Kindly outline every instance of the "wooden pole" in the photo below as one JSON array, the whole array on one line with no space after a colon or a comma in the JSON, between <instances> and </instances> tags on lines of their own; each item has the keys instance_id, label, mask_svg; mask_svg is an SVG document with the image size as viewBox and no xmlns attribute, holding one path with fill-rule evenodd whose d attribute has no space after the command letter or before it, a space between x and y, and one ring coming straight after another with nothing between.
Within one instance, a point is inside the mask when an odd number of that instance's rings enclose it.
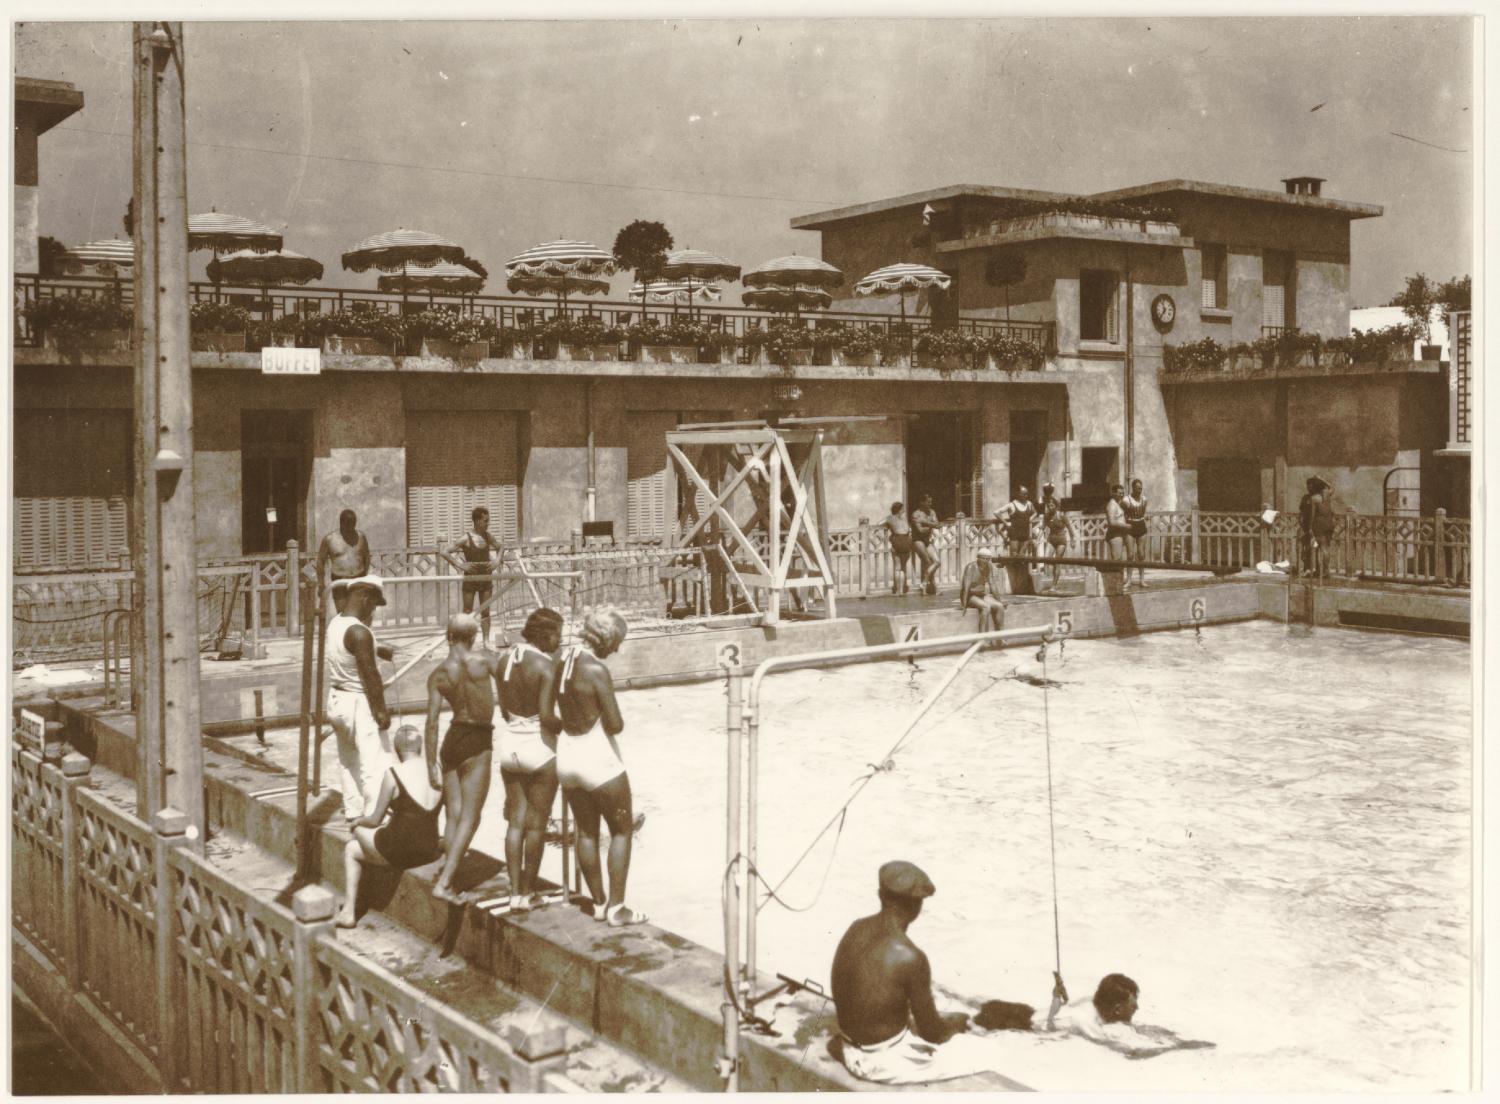
<instances>
[{"instance_id":1,"label":"wooden pole","mask_svg":"<svg viewBox=\"0 0 1500 1104\"><path fill-rule=\"evenodd\" d=\"M143 819L170 805L187 816L189 845L201 853L206 829L202 776L191 420L192 412L188 330L188 275L183 33L181 23L139 22L133 31L135 250L137 255L135 309L135 400L137 442L135 571L141 582L143 651L137 730L141 750Z\"/></svg>"},{"instance_id":2,"label":"wooden pole","mask_svg":"<svg viewBox=\"0 0 1500 1104\"><path fill-rule=\"evenodd\" d=\"M311 851L308 845L311 836L308 821L309 766L315 709L314 701L315 681L321 686L321 665L316 675L313 669L315 643L313 638L322 610L316 586L309 588L303 610L303 637L298 755L298 777L296 811L296 829L297 880L302 883L312 879ZM296 587L301 582L293 578L288 584ZM258 700L261 691L256 691Z\"/></svg>"}]
</instances>

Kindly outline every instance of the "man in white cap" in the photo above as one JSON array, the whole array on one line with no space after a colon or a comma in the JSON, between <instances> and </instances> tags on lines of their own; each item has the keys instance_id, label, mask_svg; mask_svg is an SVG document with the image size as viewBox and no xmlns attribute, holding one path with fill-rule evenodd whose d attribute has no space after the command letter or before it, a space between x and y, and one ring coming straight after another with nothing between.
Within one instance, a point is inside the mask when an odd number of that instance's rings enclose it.
<instances>
[{"instance_id":1,"label":"man in white cap","mask_svg":"<svg viewBox=\"0 0 1500 1104\"><path fill-rule=\"evenodd\" d=\"M965 567L961 580L959 600L961 610L977 609L979 613L978 632L997 631L1003 628L1005 606L999 595L1007 594L1006 575L993 570L993 553L985 548L976 551L976 559Z\"/></svg>"},{"instance_id":2,"label":"man in white cap","mask_svg":"<svg viewBox=\"0 0 1500 1104\"><path fill-rule=\"evenodd\" d=\"M393 658L393 649L378 642L369 626L375 609L386 603L382 579L372 574L342 581L346 592L344 609L329 620L325 645L329 684L327 716L334 729L341 768L341 784L346 819L352 824L374 805L384 772L396 763L390 735L391 715L387 706L378 661Z\"/></svg>"},{"instance_id":3,"label":"man in white cap","mask_svg":"<svg viewBox=\"0 0 1500 1104\"><path fill-rule=\"evenodd\" d=\"M968 1030L969 1018L964 1012L939 1014L933 997L931 968L926 955L910 938L906 931L922 910L924 900L936 891L926 873L908 861L892 861L880 866L878 882L881 911L853 922L839 943L832 963L831 982L844 1065L858 1078L879 1083L913 1083L965 1075L981 1068L983 1064L956 1071L936 1067L934 1060L949 1039Z\"/></svg>"}]
</instances>

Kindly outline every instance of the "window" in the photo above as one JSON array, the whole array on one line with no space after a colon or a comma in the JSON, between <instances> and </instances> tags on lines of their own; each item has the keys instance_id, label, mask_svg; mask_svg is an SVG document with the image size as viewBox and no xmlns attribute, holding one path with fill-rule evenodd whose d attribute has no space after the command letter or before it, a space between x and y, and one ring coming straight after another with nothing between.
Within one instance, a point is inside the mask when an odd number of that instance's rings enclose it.
<instances>
[{"instance_id":1,"label":"window","mask_svg":"<svg viewBox=\"0 0 1500 1104\"><path fill-rule=\"evenodd\" d=\"M1118 342L1118 277L1115 272L1103 270L1084 270L1080 276L1080 338L1085 341Z\"/></svg>"},{"instance_id":2,"label":"window","mask_svg":"<svg viewBox=\"0 0 1500 1104\"><path fill-rule=\"evenodd\" d=\"M1263 258L1263 296L1262 327L1275 330L1296 326L1293 309L1294 275L1293 261L1290 253L1267 250Z\"/></svg>"},{"instance_id":3,"label":"window","mask_svg":"<svg viewBox=\"0 0 1500 1104\"><path fill-rule=\"evenodd\" d=\"M1225 275L1226 261L1226 251L1224 246L1204 244L1200 246L1202 268L1202 293L1201 306L1205 309L1227 309L1227 292Z\"/></svg>"}]
</instances>

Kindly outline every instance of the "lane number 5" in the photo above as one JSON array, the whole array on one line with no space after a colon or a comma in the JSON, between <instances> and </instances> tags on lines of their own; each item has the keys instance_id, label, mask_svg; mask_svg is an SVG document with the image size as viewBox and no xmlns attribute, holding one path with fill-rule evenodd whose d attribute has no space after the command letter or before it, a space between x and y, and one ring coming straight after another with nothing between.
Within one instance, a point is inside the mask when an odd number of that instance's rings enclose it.
<instances>
[{"instance_id":1,"label":"lane number 5","mask_svg":"<svg viewBox=\"0 0 1500 1104\"><path fill-rule=\"evenodd\" d=\"M1055 614L1055 630L1057 634L1064 636L1070 635L1073 631L1073 616L1071 610L1058 610Z\"/></svg>"}]
</instances>

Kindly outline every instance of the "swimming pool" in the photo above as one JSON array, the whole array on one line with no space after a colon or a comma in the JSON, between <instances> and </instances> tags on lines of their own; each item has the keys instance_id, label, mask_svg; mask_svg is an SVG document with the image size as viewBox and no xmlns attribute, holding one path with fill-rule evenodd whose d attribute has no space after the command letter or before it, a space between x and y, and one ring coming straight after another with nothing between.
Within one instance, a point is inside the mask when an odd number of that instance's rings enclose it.
<instances>
[{"instance_id":1,"label":"swimming pool","mask_svg":"<svg viewBox=\"0 0 1500 1104\"><path fill-rule=\"evenodd\" d=\"M1218 1045L1134 1062L1079 1041L1026 1044L1007 1073L1033 1086L1086 1089L1343 1090L1460 1088L1468 1083L1470 954L1470 650L1465 642L1330 630L1313 633L1258 621L1208 630L1072 643L1048 661L1049 690L1023 678L1042 674L1032 648L981 655L945 695L904 750L852 805L835 854L828 836L780 894L803 913L768 905L760 914L760 969L826 981L833 950L849 921L876 909L875 868L895 856L922 864L939 888L911 930L948 991L1046 1005L1053 959L1052 897L1048 851L1044 700L1051 724L1063 973L1074 997L1088 995L1103 973L1127 972L1142 986L1139 1018ZM646 824L638 842L628 895L662 925L719 950L723 944L718 882L724 868L724 687L699 685L626 693L622 745ZM763 694L759 865L774 884L899 733L901 725L957 658L937 658L772 676Z\"/></svg>"}]
</instances>

